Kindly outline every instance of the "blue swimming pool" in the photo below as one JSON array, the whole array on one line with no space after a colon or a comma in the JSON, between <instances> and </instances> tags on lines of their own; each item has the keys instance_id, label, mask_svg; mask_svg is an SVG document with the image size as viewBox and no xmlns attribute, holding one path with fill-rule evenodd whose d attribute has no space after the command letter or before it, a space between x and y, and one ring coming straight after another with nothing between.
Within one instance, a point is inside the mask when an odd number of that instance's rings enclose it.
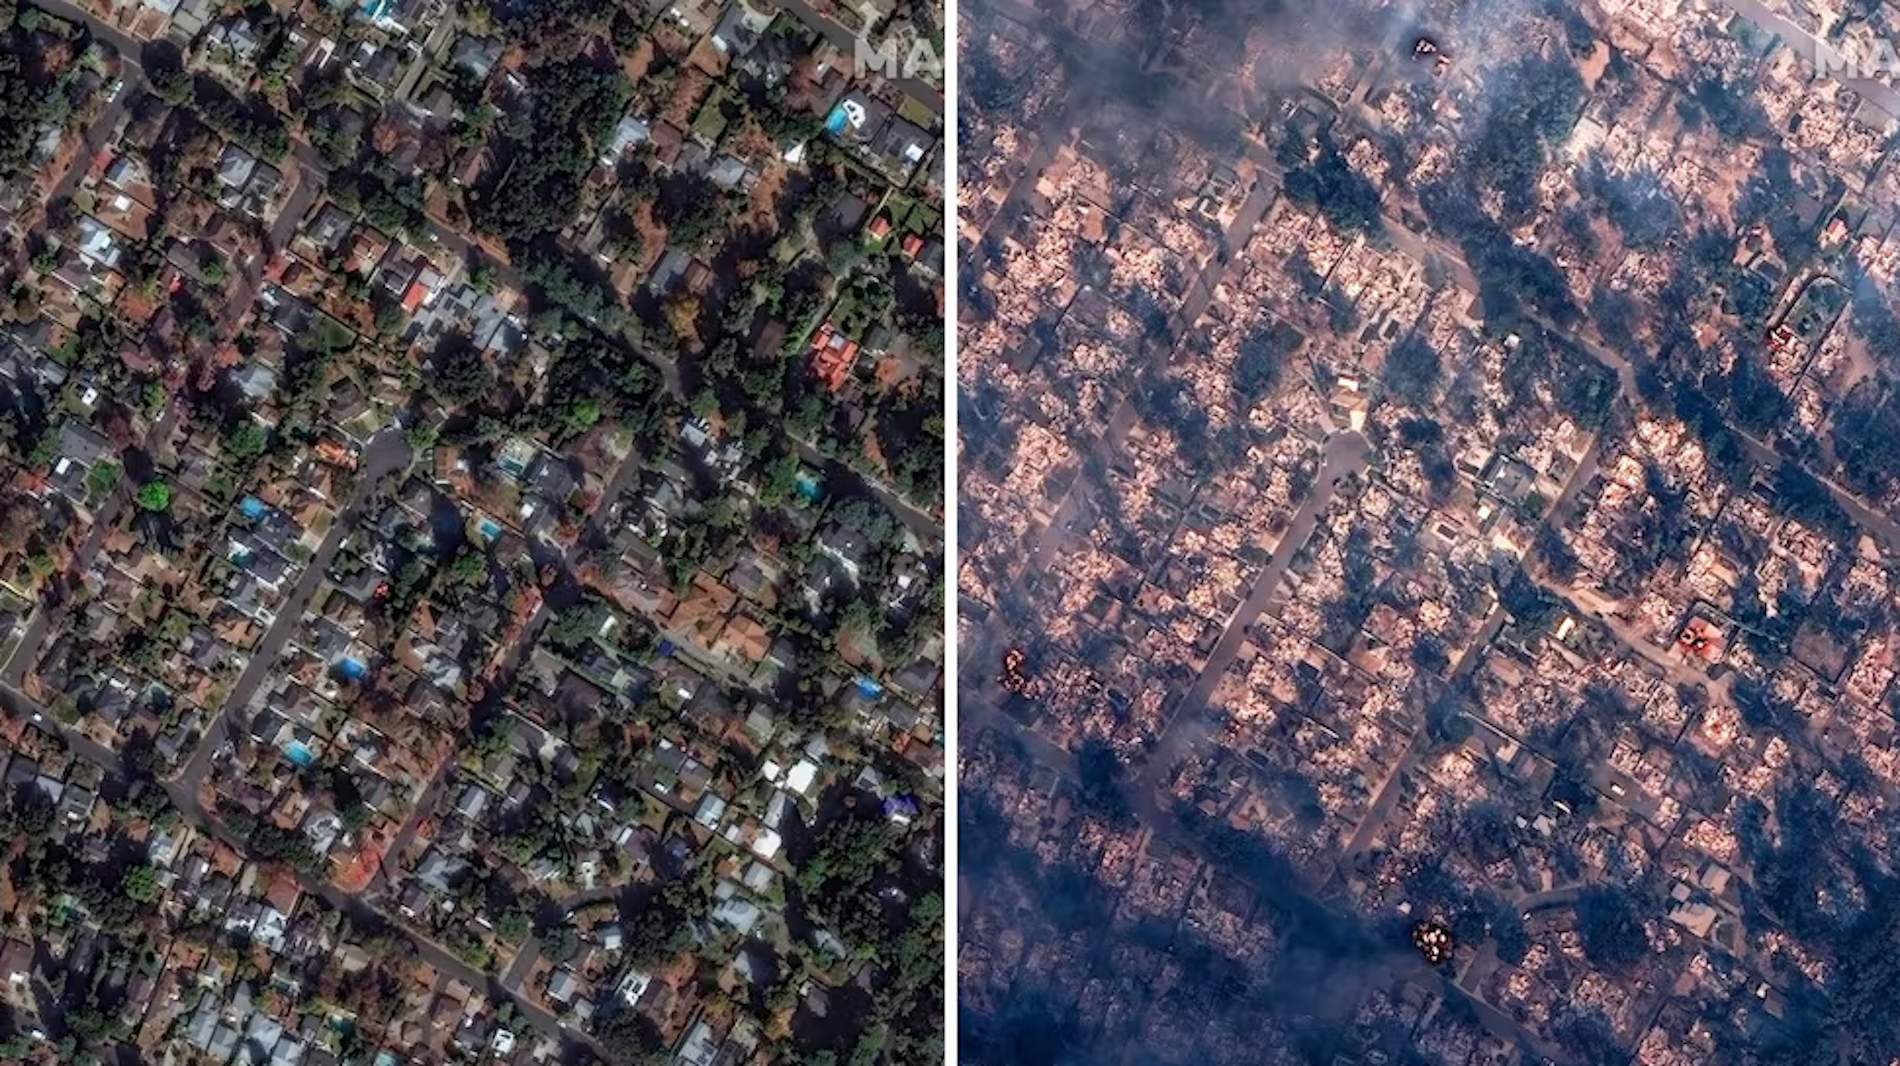
<instances>
[{"instance_id":1,"label":"blue swimming pool","mask_svg":"<svg viewBox=\"0 0 1900 1066\"><path fill-rule=\"evenodd\" d=\"M336 670L339 676L349 681L358 681L367 675L367 665L351 657L345 657L336 664Z\"/></svg>"},{"instance_id":2,"label":"blue swimming pool","mask_svg":"<svg viewBox=\"0 0 1900 1066\"><path fill-rule=\"evenodd\" d=\"M504 530L499 523L489 518L482 518L478 524L478 532L483 539L491 543L499 539Z\"/></svg>"},{"instance_id":3,"label":"blue swimming pool","mask_svg":"<svg viewBox=\"0 0 1900 1066\"><path fill-rule=\"evenodd\" d=\"M299 768L308 768L316 762L316 757L309 747L300 740L293 740L285 746L285 756Z\"/></svg>"},{"instance_id":4,"label":"blue swimming pool","mask_svg":"<svg viewBox=\"0 0 1900 1066\"><path fill-rule=\"evenodd\" d=\"M842 106L834 108L827 118L825 126L828 133L835 135L842 131L848 122L848 118Z\"/></svg>"},{"instance_id":5,"label":"blue swimming pool","mask_svg":"<svg viewBox=\"0 0 1900 1066\"><path fill-rule=\"evenodd\" d=\"M247 495L240 500L238 507L241 513L247 518L254 521L260 518L269 511L267 505L253 495Z\"/></svg>"},{"instance_id":6,"label":"blue swimming pool","mask_svg":"<svg viewBox=\"0 0 1900 1066\"><path fill-rule=\"evenodd\" d=\"M878 682L867 676L859 676L856 682L859 693L866 699L875 700L881 697L883 690Z\"/></svg>"},{"instance_id":7,"label":"blue swimming pool","mask_svg":"<svg viewBox=\"0 0 1900 1066\"><path fill-rule=\"evenodd\" d=\"M818 502L822 494L818 479L809 472L802 471L795 477L795 486L797 495L807 503L814 503Z\"/></svg>"}]
</instances>

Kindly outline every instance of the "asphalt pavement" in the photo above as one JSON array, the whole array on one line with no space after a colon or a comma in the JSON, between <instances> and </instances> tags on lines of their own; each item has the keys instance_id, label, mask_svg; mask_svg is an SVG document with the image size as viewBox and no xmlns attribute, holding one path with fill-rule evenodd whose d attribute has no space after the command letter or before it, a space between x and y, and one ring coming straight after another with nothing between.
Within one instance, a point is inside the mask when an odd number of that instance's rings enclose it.
<instances>
[{"instance_id":1,"label":"asphalt pavement","mask_svg":"<svg viewBox=\"0 0 1900 1066\"><path fill-rule=\"evenodd\" d=\"M276 666L288 637L302 625L304 608L322 580L343 540L359 526L367 504L385 478L409 465L411 455L402 431L388 427L373 437L362 453L352 498L338 514L327 535L301 573L298 582L279 607L275 619L255 649L238 680L204 732L178 779L189 786L195 806L197 793L214 756L225 745L230 715L248 706L261 684Z\"/></svg>"},{"instance_id":2,"label":"asphalt pavement","mask_svg":"<svg viewBox=\"0 0 1900 1066\"><path fill-rule=\"evenodd\" d=\"M1153 800L1159 783L1153 775L1166 773L1187 751L1210 736L1214 720L1205 712L1208 699L1245 642L1248 633L1277 596L1280 584L1293 559L1305 548L1340 482L1366 472L1371 461L1371 445L1361 433L1349 430L1334 435L1326 441L1317 478L1277 544L1270 561L1257 578L1244 602L1234 611L1193 686L1181 701L1132 790Z\"/></svg>"},{"instance_id":3,"label":"asphalt pavement","mask_svg":"<svg viewBox=\"0 0 1900 1066\"><path fill-rule=\"evenodd\" d=\"M772 0L779 6L790 12L808 27L825 38L847 56L855 56L857 47L857 35L841 24L820 13L804 0ZM942 93L934 86L915 78L897 78L891 82L905 93L926 106L941 118L945 111ZM907 58L903 55L898 55L900 64Z\"/></svg>"}]
</instances>

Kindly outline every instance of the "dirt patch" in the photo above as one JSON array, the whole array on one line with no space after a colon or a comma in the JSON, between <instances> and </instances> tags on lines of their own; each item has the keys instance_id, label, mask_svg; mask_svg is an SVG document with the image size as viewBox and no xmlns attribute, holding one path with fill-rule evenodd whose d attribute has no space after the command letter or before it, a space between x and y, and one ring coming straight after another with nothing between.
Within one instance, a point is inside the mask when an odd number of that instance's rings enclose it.
<instances>
[{"instance_id":1,"label":"dirt patch","mask_svg":"<svg viewBox=\"0 0 1900 1066\"><path fill-rule=\"evenodd\" d=\"M1837 681L1846 668L1848 660L1848 649L1823 628L1808 622L1797 633L1791 646L1795 658L1831 683Z\"/></svg>"},{"instance_id":2,"label":"dirt patch","mask_svg":"<svg viewBox=\"0 0 1900 1066\"><path fill-rule=\"evenodd\" d=\"M681 68L672 93L660 115L663 120L682 130L690 127L691 121L713 84L712 79L696 67L688 66Z\"/></svg>"},{"instance_id":3,"label":"dirt patch","mask_svg":"<svg viewBox=\"0 0 1900 1066\"><path fill-rule=\"evenodd\" d=\"M656 49L651 38L643 38L633 51L622 56L621 61L622 72L630 84L637 85L645 78L656 55Z\"/></svg>"}]
</instances>

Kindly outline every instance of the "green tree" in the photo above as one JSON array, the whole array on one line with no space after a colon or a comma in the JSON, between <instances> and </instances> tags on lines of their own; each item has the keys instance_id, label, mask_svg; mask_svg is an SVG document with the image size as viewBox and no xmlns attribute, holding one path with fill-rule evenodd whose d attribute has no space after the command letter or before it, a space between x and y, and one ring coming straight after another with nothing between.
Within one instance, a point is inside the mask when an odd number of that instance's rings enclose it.
<instances>
[{"instance_id":1,"label":"green tree","mask_svg":"<svg viewBox=\"0 0 1900 1066\"><path fill-rule=\"evenodd\" d=\"M605 606L597 602L582 602L562 611L548 630L547 638L550 643L562 650L571 654L578 651L587 642L598 634L607 617Z\"/></svg>"},{"instance_id":2,"label":"green tree","mask_svg":"<svg viewBox=\"0 0 1900 1066\"><path fill-rule=\"evenodd\" d=\"M162 512L168 509L171 501L172 491L168 485L161 481L152 481L141 485L136 494L136 501L142 509L154 512Z\"/></svg>"},{"instance_id":3,"label":"green tree","mask_svg":"<svg viewBox=\"0 0 1900 1066\"><path fill-rule=\"evenodd\" d=\"M478 193L471 206L471 214L478 228L511 241L528 241L563 227L570 219L586 176L594 169L602 141L626 105L631 90L617 69L577 58L526 68L532 103L515 132L497 146L501 164L495 168L496 182Z\"/></svg>"},{"instance_id":4,"label":"green tree","mask_svg":"<svg viewBox=\"0 0 1900 1066\"><path fill-rule=\"evenodd\" d=\"M461 407L486 396L493 389L494 376L481 351L464 336L445 337L431 358L427 386L437 399L448 406Z\"/></svg>"},{"instance_id":5,"label":"green tree","mask_svg":"<svg viewBox=\"0 0 1900 1066\"><path fill-rule=\"evenodd\" d=\"M159 890L155 867L148 864L129 868L121 879L120 887L125 896L137 903L148 904L156 900Z\"/></svg>"},{"instance_id":6,"label":"green tree","mask_svg":"<svg viewBox=\"0 0 1900 1066\"><path fill-rule=\"evenodd\" d=\"M232 428L226 437L224 444L225 451L233 457L241 461L247 461L262 455L268 445L268 432L253 419L245 418Z\"/></svg>"},{"instance_id":7,"label":"green tree","mask_svg":"<svg viewBox=\"0 0 1900 1066\"><path fill-rule=\"evenodd\" d=\"M495 931L500 938L510 943L518 943L525 939L531 931L532 923L531 917L524 909L514 908L502 914L495 924Z\"/></svg>"}]
</instances>

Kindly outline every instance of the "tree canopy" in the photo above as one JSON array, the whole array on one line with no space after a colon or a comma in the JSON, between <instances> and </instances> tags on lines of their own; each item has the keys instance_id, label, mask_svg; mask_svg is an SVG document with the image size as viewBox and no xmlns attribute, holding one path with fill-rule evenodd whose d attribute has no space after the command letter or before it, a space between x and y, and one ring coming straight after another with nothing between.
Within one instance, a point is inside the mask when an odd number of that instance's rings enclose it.
<instances>
[{"instance_id":1,"label":"tree canopy","mask_svg":"<svg viewBox=\"0 0 1900 1066\"><path fill-rule=\"evenodd\" d=\"M617 68L601 67L581 57L544 64L526 71L532 100L525 117L505 123L491 182L474 198L471 213L475 224L482 230L511 241L527 241L560 229L570 220L585 177L594 166L604 138L627 104L631 91Z\"/></svg>"}]
</instances>

